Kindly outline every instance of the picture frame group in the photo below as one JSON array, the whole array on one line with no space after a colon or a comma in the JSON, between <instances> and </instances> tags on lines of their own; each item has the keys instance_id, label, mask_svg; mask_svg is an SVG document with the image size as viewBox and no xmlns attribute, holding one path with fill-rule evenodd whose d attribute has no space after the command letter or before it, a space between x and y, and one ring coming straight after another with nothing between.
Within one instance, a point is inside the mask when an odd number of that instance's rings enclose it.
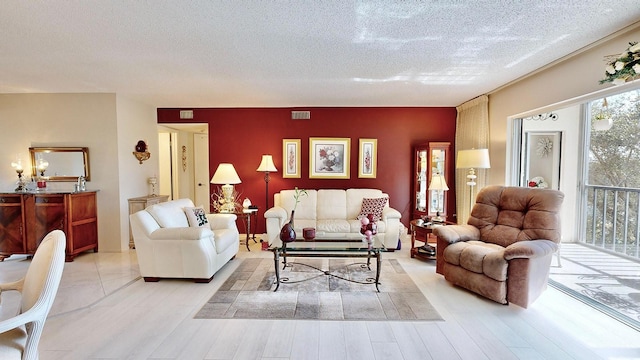
<instances>
[{"instance_id":1,"label":"picture frame group","mask_svg":"<svg viewBox=\"0 0 640 360\"><path fill-rule=\"evenodd\" d=\"M309 179L349 179L351 163L351 139L334 137L309 137ZM359 142L358 159L358 178L377 178L377 139L369 138L360 138ZM301 178L301 139L283 139L283 178Z\"/></svg>"}]
</instances>

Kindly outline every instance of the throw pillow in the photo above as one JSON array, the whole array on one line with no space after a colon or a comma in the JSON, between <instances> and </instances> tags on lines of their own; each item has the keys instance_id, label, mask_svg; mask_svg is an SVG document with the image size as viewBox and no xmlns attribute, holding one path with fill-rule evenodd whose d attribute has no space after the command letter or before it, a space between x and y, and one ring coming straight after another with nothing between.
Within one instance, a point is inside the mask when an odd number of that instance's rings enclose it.
<instances>
[{"instance_id":1,"label":"throw pillow","mask_svg":"<svg viewBox=\"0 0 640 360\"><path fill-rule=\"evenodd\" d=\"M206 217L206 213L203 207L201 206L199 207L188 207L184 208L185 213L187 217L188 221L190 227L201 227L208 226L208 221Z\"/></svg>"},{"instance_id":2,"label":"throw pillow","mask_svg":"<svg viewBox=\"0 0 640 360\"><path fill-rule=\"evenodd\" d=\"M364 217L367 217L368 214L372 214L374 221L379 221L382 217L382 212L388 200L385 196L381 198L363 198L362 204L361 211L357 218L358 220Z\"/></svg>"}]
</instances>

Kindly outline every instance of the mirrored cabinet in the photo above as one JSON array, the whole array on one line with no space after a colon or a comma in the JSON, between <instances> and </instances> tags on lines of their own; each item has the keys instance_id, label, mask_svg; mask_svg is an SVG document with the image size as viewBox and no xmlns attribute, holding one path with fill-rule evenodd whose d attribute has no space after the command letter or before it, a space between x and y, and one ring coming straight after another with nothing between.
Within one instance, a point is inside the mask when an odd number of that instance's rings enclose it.
<instances>
[{"instance_id":1,"label":"mirrored cabinet","mask_svg":"<svg viewBox=\"0 0 640 360\"><path fill-rule=\"evenodd\" d=\"M450 142L430 142L416 146L414 150L414 173L413 202L413 219L419 218L434 217L439 214L446 219L447 206L445 190L450 182L448 171Z\"/></svg>"}]
</instances>

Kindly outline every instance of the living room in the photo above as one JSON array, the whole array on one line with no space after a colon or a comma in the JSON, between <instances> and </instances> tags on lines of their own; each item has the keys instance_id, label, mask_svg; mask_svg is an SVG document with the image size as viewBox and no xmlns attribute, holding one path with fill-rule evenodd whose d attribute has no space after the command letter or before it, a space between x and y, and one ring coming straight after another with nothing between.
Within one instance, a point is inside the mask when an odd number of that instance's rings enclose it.
<instances>
[{"instance_id":1,"label":"living room","mask_svg":"<svg viewBox=\"0 0 640 360\"><path fill-rule=\"evenodd\" d=\"M27 160L29 146L84 146L89 147L92 177L88 188L98 190L99 236L100 255L129 259L129 215L127 199L149 193L148 178L158 175L158 125L165 123L207 123L210 143L209 170L211 176L220 162L232 162L243 182L237 187L263 210L265 194L264 174L256 171L262 154L272 153L277 166L282 164L282 139L302 139L303 177L299 179L284 179L277 173L272 174L268 197L281 190L295 187L320 188L375 187L389 193L392 205L402 213L402 222L408 226L410 214L413 145L431 141L447 141L454 145L456 141L456 106L463 102L438 106L376 106L372 104L355 104L351 106L313 105L270 106L257 102L254 106L228 105L193 106L189 101L152 105L132 95L110 89L103 92L83 92L72 89L9 91L6 86L0 95L1 140L6 150L1 157L7 169L0 174L0 182L6 191L14 191L16 175L9 165L19 153ZM578 51L504 85L474 95L488 94L491 169L487 171L486 184L513 184L512 172L511 133L513 120L639 87L637 81L617 86L599 85L604 73L604 56L619 53L640 38L640 28L634 24ZM628 334L624 327L618 328L588 309L562 298L561 294L549 290L533 311L508 310L490 303L473 303L479 299L468 293L459 293L443 284L431 266L418 262L406 267L417 278L424 277L419 285L426 294L434 287L441 294L431 294L429 299L445 319L456 319L440 328L477 342L485 329L481 319L491 317L490 325L507 332L504 322L518 323L520 333L516 343L530 335L539 340L544 332L558 331L560 338L572 343L574 358L582 352L606 358L608 353L624 358L640 357L638 348L617 343L609 349L603 340L610 331ZM310 137L335 137L351 139L354 169L358 138L374 138L378 140L379 167L377 179L360 179L353 170L350 180L316 180L308 178L308 142ZM293 331L285 328L299 326L310 333L335 329L333 324L264 323L253 328L245 323L233 334L247 332L257 338L269 331ZM162 307L163 296L144 305L145 284L136 284L133 297L110 297L106 303L110 306L121 300L135 308L157 307L153 315L176 310L177 305ZM160 283L151 292L194 292L199 302L222 282L215 279L207 289L196 284ZM580 317L593 317L612 328L592 330L573 338L566 334L581 330L582 323L572 326L553 322L545 312L556 312L561 321L576 321ZM400 335L399 325L348 324L339 332L389 330L394 326ZM147 141L152 158L141 164L130 154L140 139ZM185 326L184 336L214 326L177 321L174 327ZM82 328L88 331L90 321L95 320L105 327L105 319L124 309L115 307L112 313L103 313L101 319L91 319L83 313ZM291 120L291 111L311 111L311 120ZM448 191L449 218L454 218L456 191ZM106 353L109 341L91 338L90 342ZM194 110L194 119L186 121L180 118L179 111ZM51 183L51 189L72 189L73 183ZM121 357L136 355L134 344L126 344L119 348L131 351ZM189 301L189 296L175 295L174 304ZM146 334L137 332L134 342L146 342ZM413 330L405 330L406 339L420 338ZM222 279L232 272L233 268L226 268L219 274ZM134 327L136 322L124 320L121 313L117 320ZM49 339L50 351L48 358L55 357L53 341ZM429 331L434 324L426 323L418 328ZM64 331L65 325L58 321L54 329ZM74 313L57 318L73 321ZM559 314L572 309L581 309L574 314ZM235 327L228 322L219 322L218 326ZM469 314L478 310L483 314L474 318ZM534 333L528 323L540 325ZM259 221L258 233L264 230L263 222ZM499 341L509 342L509 336L503 335ZM146 324L141 327L149 331L153 326ZM563 303L558 309L553 307L555 302ZM451 163L450 172L456 172L455 165ZM544 344L534 348L539 354ZM81 354L90 358L85 347ZM126 309L122 314L133 315ZM123 335L118 341L127 342ZM140 316L135 321L145 322ZM82 264L81 256L75 260Z\"/></svg>"}]
</instances>

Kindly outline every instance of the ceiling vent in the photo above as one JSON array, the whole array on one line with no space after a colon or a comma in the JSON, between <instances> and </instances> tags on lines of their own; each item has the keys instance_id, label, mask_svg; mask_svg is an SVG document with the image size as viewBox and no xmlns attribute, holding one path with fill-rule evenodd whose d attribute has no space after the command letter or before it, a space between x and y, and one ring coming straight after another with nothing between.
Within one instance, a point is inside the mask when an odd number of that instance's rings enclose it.
<instances>
[{"instance_id":1,"label":"ceiling vent","mask_svg":"<svg viewBox=\"0 0 640 360\"><path fill-rule=\"evenodd\" d=\"M294 120L309 120L310 118L310 111L292 111L291 114L291 118Z\"/></svg>"},{"instance_id":2,"label":"ceiling vent","mask_svg":"<svg viewBox=\"0 0 640 360\"><path fill-rule=\"evenodd\" d=\"M193 110L181 110L180 113L180 119L193 119Z\"/></svg>"}]
</instances>

